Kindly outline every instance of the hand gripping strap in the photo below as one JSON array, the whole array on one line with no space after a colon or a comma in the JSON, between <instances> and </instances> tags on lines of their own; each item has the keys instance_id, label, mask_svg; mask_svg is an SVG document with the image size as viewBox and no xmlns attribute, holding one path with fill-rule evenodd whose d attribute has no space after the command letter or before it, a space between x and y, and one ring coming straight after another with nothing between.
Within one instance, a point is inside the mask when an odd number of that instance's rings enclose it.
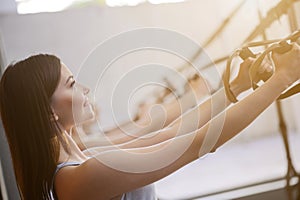
<instances>
[{"instance_id":1,"label":"hand gripping strap","mask_svg":"<svg viewBox=\"0 0 300 200\"><path fill-rule=\"evenodd\" d=\"M292 49L292 45L288 43L288 41L291 43L296 42L300 36L300 30L293 33L287 37L281 40L272 40L259 42L251 43L241 49L236 50L232 55L228 58L225 71L223 75L223 81L226 94L229 100L234 103L238 101L234 95L230 88L230 78L231 64L234 57L238 55L244 60L250 57L254 58L257 56L250 51L249 47L260 46L268 44L273 44L269 47L260 55L257 58L251 66L249 70L250 77L253 89L255 89L259 86L254 82L254 78L265 57L270 53L273 52L282 54L287 52ZM281 95L278 99L283 99L291 96L300 92L300 84L293 87L286 92ZM266 81L272 76L273 72L265 72L264 74L260 75L259 80Z\"/></svg>"}]
</instances>

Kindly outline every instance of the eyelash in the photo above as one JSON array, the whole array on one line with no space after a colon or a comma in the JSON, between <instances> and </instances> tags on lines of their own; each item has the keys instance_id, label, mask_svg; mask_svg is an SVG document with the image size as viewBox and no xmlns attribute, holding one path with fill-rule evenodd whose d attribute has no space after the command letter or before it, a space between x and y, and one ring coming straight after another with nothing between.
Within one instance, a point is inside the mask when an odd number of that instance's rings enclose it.
<instances>
[{"instance_id":1,"label":"eyelash","mask_svg":"<svg viewBox=\"0 0 300 200\"><path fill-rule=\"evenodd\" d=\"M70 85L70 87L73 87L75 83L75 81L73 81Z\"/></svg>"}]
</instances>

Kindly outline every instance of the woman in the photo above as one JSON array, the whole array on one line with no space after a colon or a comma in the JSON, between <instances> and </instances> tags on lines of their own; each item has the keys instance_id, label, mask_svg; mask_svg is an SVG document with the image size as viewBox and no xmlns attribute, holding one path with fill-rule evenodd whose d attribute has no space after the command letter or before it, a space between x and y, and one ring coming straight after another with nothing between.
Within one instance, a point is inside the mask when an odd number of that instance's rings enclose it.
<instances>
[{"instance_id":1,"label":"woman","mask_svg":"<svg viewBox=\"0 0 300 200\"><path fill-rule=\"evenodd\" d=\"M72 127L92 118L94 114L87 97L89 90L75 81L70 71L57 57L48 55L36 55L9 66L4 73L0 85L0 100L1 116L11 151L18 185L22 199L30 200L41 199L106 199L154 199L153 186L146 186L168 175L201 156L214 150L236 135L249 124L265 109L288 87L300 78L300 49L296 44L291 51L283 55L273 55L276 68L274 75L263 85L247 97L227 110L225 115L214 113L216 110L211 110L212 101L218 94L212 96L211 99L197 106L186 114L172 123L167 129L163 129L154 137L144 140L136 140L134 145L126 146L127 150L117 149L98 154L91 158L86 157L80 150L69 134ZM210 125L215 125L222 122L222 128L212 146L205 146ZM220 103L221 107L217 111L221 112L228 102ZM241 65L250 65L248 61ZM194 117L201 113L201 118ZM181 136L175 138L176 134Z\"/></svg>"}]
</instances>

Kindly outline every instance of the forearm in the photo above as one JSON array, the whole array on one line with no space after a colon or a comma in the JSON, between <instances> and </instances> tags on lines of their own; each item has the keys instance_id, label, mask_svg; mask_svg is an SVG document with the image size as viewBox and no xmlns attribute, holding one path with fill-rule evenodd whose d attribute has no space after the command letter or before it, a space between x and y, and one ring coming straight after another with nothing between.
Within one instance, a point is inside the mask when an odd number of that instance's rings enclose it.
<instances>
[{"instance_id":1,"label":"forearm","mask_svg":"<svg viewBox=\"0 0 300 200\"><path fill-rule=\"evenodd\" d=\"M207 99L203 102L194 107L179 118L174 121L169 125L172 126L178 126L184 122L182 121L189 121L189 123L193 123L198 125L189 127L191 126L181 127L185 129L186 130L182 132L189 132L191 131L201 127L218 114L226 109L231 103L231 102L227 97L225 91L226 90L222 87ZM241 88L239 84L234 80L230 85L234 95L237 96L241 94L241 93L245 91L245 89ZM197 121L194 120L196 119Z\"/></svg>"},{"instance_id":2,"label":"forearm","mask_svg":"<svg viewBox=\"0 0 300 200\"><path fill-rule=\"evenodd\" d=\"M221 122L225 124L221 128L219 133L212 133L216 135L213 135L206 140L209 141L213 138L217 139L213 149L213 151L236 135L246 127L260 114L279 97L279 96L290 84L285 84L283 79L279 74L275 74L263 85L257 89L252 93L242 100L234 105L226 111L216 117L213 121L207 125L212 126L216 125L212 122Z\"/></svg>"},{"instance_id":3,"label":"forearm","mask_svg":"<svg viewBox=\"0 0 300 200\"><path fill-rule=\"evenodd\" d=\"M133 128L131 130L135 132L139 132L139 135L144 135L151 132L162 129L167 126L185 112L190 109L194 107L202 100L206 97L210 96L209 90L201 88L203 89L200 91L195 91L195 89L189 89L185 94L178 98L173 98L170 102L159 104L155 104L147 111L148 113L147 117L142 118L131 122ZM137 124L140 127L136 127Z\"/></svg>"},{"instance_id":4,"label":"forearm","mask_svg":"<svg viewBox=\"0 0 300 200\"><path fill-rule=\"evenodd\" d=\"M123 144L148 134L148 133L152 132L157 129L154 127L159 127L158 123L162 123L160 118L156 118L148 124L145 122L141 120L137 121L129 121L120 125L119 125L114 128L104 132L104 133L95 134L86 136L81 138L82 143L84 144L86 148L89 148L99 146L103 146L105 150L106 148L107 150L107 146ZM160 126L161 128L164 126Z\"/></svg>"},{"instance_id":5,"label":"forearm","mask_svg":"<svg viewBox=\"0 0 300 200\"><path fill-rule=\"evenodd\" d=\"M148 115L144 115L136 121L134 123L138 124L142 126L144 130L137 130L143 133L142 135L161 129L167 126L184 113L188 110L194 107L201 101L203 101L203 99L212 95L211 91L211 87L209 85L206 80L201 77L197 78L192 80L186 85L186 93L179 97L174 97L170 100L166 102L159 104L154 104L146 110L147 114Z\"/></svg>"}]
</instances>

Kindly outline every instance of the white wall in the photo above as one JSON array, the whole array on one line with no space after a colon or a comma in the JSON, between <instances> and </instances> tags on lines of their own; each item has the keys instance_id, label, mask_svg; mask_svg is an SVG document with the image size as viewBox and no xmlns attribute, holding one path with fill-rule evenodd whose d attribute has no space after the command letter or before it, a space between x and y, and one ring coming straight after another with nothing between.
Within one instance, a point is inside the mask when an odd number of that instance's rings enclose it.
<instances>
[{"instance_id":1,"label":"white wall","mask_svg":"<svg viewBox=\"0 0 300 200\"><path fill-rule=\"evenodd\" d=\"M0 3L0 13L8 14L9 13L17 13L17 4L15 0L1 0Z\"/></svg>"},{"instance_id":2,"label":"white wall","mask_svg":"<svg viewBox=\"0 0 300 200\"><path fill-rule=\"evenodd\" d=\"M106 7L92 6L67 10L62 12L34 14L27 15L5 14L0 17L0 32L4 45L6 58L7 62L21 59L29 55L43 52L52 53L58 55L67 66L69 66L74 73L78 72L79 67L90 52L100 43L118 33L141 27L159 27L173 30L186 35L200 44L204 42L214 31L240 0L234 0L230 1L212 0L208 2L191 0L184 3L157 5L144 4L134 7L110 8ZM251 30L255 27L258 22L257 13L255 6L252 1L248 1L239 14L232 21L228 28L210 47L206 48L207 53L212 59L226 55L238 47ZM161 56L152 52L141 56L133 57L122 63L120 61L111 73L111 81L117 80L123 74L137 64L145 61L150 62L153 58L157 62L165 62L172 66L176 66L182 61L169 55ZM245 130L246 134L241 137L246 138L272 133L277 130L276 113L273 105L252 125ZM287 100L283 102L289 128L295 129L300 123L295 121L295 115L300 109L296 103L291 104L291 100ZM282 17L281 23L276 22L268 32L269 37L280 37L285 36L288 32L288 25L286 22L286 17ZM101 105L101 120L107 126L113 125L110 113L105 108L108 102L102 99L98 99ZM260 1L265 11L278 1L268 0L270 1ZM123 118L127 118L124 113L119 113ZM111 84L107 83L108 89ZM299 5L296 10L300 10Z\"/></svg>"}]
</instances>

